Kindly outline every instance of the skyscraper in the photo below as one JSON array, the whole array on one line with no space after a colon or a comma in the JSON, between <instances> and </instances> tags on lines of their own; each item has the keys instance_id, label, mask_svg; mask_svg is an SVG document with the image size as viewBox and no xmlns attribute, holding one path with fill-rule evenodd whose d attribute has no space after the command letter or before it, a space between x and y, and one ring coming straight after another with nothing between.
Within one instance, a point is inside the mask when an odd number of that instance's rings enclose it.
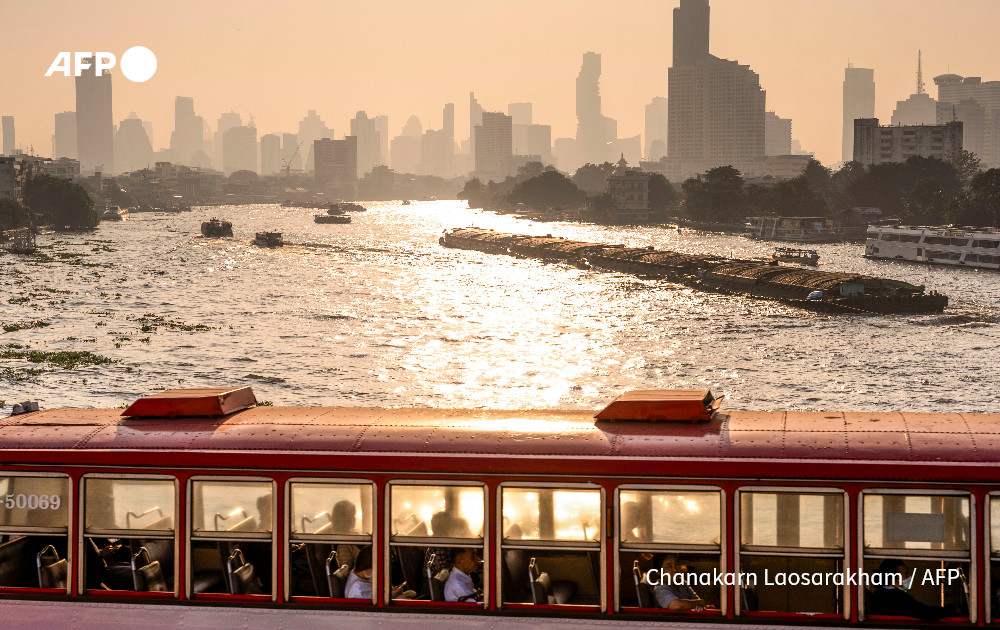
<instances>
[{"instance_id":1,"label":"skyscraper","mask_svg":"<svg viewBox=\"0 0 1000 630\"><path fill-rule=\"evenodd\" d=\"M674 61L668 75L669 88L668 107L668 152L670 160L685 178L719 166L732 165L746 176L762 175L765 147L765 131L764 118L766 94L761 88L759 77L750 67L731 60L721 59L709 54L709 26L710 14L708 0L681 0L679 7L674 9Z\"/></svg>"},{"instance_id":2,"label":"skyscraper","mask_svg":"<svg viewBox=\"0 0 1000 630\"><path fill-rule=\"evenodd\" d=\"M579 163L602 163L607 160L608 125L601 111L601 99L599 85L601 70L601 54L587 51L584 55L580 71L576 81L576 112L578 121L576 141L576 146Z\"/></svg>"},{"instance_id":3,"label":"skyscraper","mask_svg":"<svg viewBox=\"0 0 1000 630\"><path fill-rule=\"evenodd\" d=\"M53 140L53 158L68 157L66 158L77 159L77 135L76 112L70 111L58 113L54 115L55 129Z\"/></svg>"},{"instance_id":4,"label":"skyscraper","mask_svg":"<svg viewBox=\"0 0 1000 630\"><path fill-rule=\"evenodd\" d=\"M353 198L357 191L357 159L358 147L357 138L353 136L347 136L341 140L335 140L328 138L314 140L315 172L315 181L317 185L326 187L340 196Z\"/></svg>"},{"instance_id":5,"label":"skyscraper","mask_svg":"<svg viewBox=\"0 0 1000 630\"><path fill-rule=\"evenodd\" d=\"M444 106L442 115L443 123L443 130L447 136L451 138L454 144L454 129L455 107L453 103L448 103Z\"/></svg>"},{"instance_id":6,"label":"skyscraper","mask_svg":"<svg viewBox=\"0 0 1000 630\"><path fill-rule=\"evenodd\" d=\"M470 92L470 153L474 156L476 155L475 136L475 128L482 124L483 108L475 97L474 92Z\"/></svg>"},{"instance_id":7,"label":"skyscraper","mask_svg":"<svg viewBox=\"0 0 1000 630\"><path fill-rule=\"evenodd\" d=\"M358 177L362 177L376 166L384 163L381 154L381 142L380 133L375 124L375 119L369 119L365 111L358 111L354 119L350 120L351 135L357 138L357 159Z\"/></svg>"},{"instance_id":8,"label":"skyscraper","mask_svg":"<svg viewBox=\"0 0 1000 630\"><path fill-rule=\"evenodd\" d=\"M310 171L314 170L314 162L315 140L323 138L332 138L334 135L334 130L327 127L324 122L315 110L308 110L307 115L299 122L298 139L301 144L301 152L305 154L305 170Z\"/></svg>"},{"instance_id":9,"label":"skyscraper","mask_svg":"<svg viewBox=\"0 0 1000 630\"><path fill-rule=\"evenodd\" d=\"M281 138L275 134L267 134L260 137L260 166L261 174L266 175L273 175L279 172L281 163Z\"/></svg>"},{"instance_id":10,"label":"skyscraper","mask_svg":"<svg viewBox=\"0 0 1000 630\"><path fill-rule=\"evenodd\" d=\"M954 74L946 74L934 78L938 88L938 101L948 104L948 114L954 109L955 118L970 125L965 129L967 147L980 147L981 153L977 153L984 168L1000 167L1000 81L983 81L981 77L964 77ZM975 118L962 118L963 111L967 112ZM950 116L944 122L950 121L954 117Z\"/></svg>"},{"instance_id":11,"label":"skyscraper","mask_svg":"<svg viewBox=\"0 0 1000 630\"><path fill-rule=\"evenodd\" d=\"M791 155L792 135L792 120L780 117L774 112L769 111L765 113L765 156L784 156Z\"/></svg>"},{"instance_id":12,"label":"skyscraper","mask_svg":"<svg viewBox=\"0 0 1000 630\"><path fill-rule=\"evenodd\" d=\"M176 158L181 164L192 165L194 155L198 152L204 150L204 141L203 132L204 122L202 117L195 115L192 97L176 96L175 101L175 126L170 139L170 148L174 151Z\"/></svg>"},{"instance_id":13,"label":"skyscraper","mask_svg":"<svg viewBox=\"0 0 1000 630\"><path fill-rule=\"evenodd\" d=\"M120 121L115 137L114 149L115 167L115 173L125 173L154 167L153 150L142 121L133 111L128 118Z\"/></svg>"},{"instance_id":14,"label":"skyscraper","mask_svg":"<svg viewBox=\"0 0 1000 630\"><path fill-rule=\"evenodd\" d=\"M644 149L645 159L649 161L656 161L667 155L667 146L669 111L668 98L654 97L650 103L645 106L645 145Z\"/></svg>"},{"instance_id":15,"label":"skyscraper","mask_svg":"<svg viewBox=\"0 0 1000 630\"><path fill-rule=\"evenodd\" d=\"M854 157L854 120L859 119L874 119L875 101L874 69L858 68L849 65L845 70L845 78L843 84L843 143L842 158L844 162L852 161Z\"/></svg>"},{"instance_id":16,"label":"skyscraper","mask_svg":"<svg viewBox=\"0 0 1000 630\"><path fill-rule=\"evenodd\" d=\"M507 177L510 173L513 159L512 146L512 126L511 117L499 112L482 112L482 124L475 128L475 171L482 179L500 181Z\"/></svg>"},{"instance_id":17,"label":"skyscraper","mask_svg":"<svg viewBox=\"0 0 1000 630\"><path fill-rule=\"evenodd\" d=\"M232 127L243 126L241 115L235 112L229 112L227 113L222 113L217 121L217 128L214 137L213 166L218 170L225 171L224 140L224 133Z\"/></svg>"},{"instance_id":18,"label":"skyscraper","mask_svg":"<svg viewBox=\"0 0 1000 630\"><path fill-rule=\"evenodd\" d=\"M223 171L227 176L237 171L245 170L258 173L258 162L257 131L255 127L238 125L230 127L222 133L223 165Z\"/></svg>"},{"instance_id":19,"label":"skyscraper","mask_svg":"<svg viewBox=\"0 0 1000 630\"><path fill-rule=\"evenodd\" d=\"M75 80L77 125L77 153L82 171L100 171L105 174L112 174L115 167L114 160L114 138L112 106L112 76L106 71L97 77L95 69L84 70Z\"/></svg>"},{"instance_id":20,"label":"skyscraper","mask_svg":"<svg viewBox=\"0 0 1000 630\"><path fill-rule=\"evenodd\" d=\"M16 147L15 142L15 133L14 116L2 116L2 123L3 149L3 155L13 155Z\"/></svg>"}]
</instances>

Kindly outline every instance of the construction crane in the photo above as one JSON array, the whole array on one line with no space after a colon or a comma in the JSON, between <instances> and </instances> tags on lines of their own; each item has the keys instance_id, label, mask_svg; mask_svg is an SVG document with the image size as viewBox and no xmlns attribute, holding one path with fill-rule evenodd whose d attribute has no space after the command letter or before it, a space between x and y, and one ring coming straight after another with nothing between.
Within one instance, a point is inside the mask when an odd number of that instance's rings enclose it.
<instances>
[{"instance_id":1,"label":"construction crane","mask_svg":"<svg viewBox=\"0 0 1000 630\"><path fill-rule=\"evenodd\" d=\"M283 159L283 169L285 177L289 177L291 163L298 154L300 148L303 142L301 140L296 147L294 152L286 159L288 160Z\"/></svg>"}]
</instances>

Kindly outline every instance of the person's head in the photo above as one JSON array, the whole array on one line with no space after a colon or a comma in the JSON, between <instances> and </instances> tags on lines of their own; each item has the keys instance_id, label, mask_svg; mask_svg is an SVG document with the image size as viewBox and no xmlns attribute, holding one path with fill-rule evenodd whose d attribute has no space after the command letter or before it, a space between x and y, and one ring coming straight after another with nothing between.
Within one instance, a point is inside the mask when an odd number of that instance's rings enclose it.
<instances>
[{"instance_id":1,"label":"person's head","mask_svg":"<svg viewBox=\"0 0 1000 630\"><path fill-rule=\"evenodd\" d=\"M342 500L335 504L331 512L331 522L334 533L345 533L352 532L355 528L357 517L357 510L355 504L348 500Z\"/></svg>"},{"instance_id":2,"label":"person's head","mask_svg":"<svg viewBox=\"0 0 1000 630\"><path fill-rule=\"evenodd\" d=\"M908 569L908 565L902 559L885 559L879 565L877 572L883 576L883 584L887 586L901 586L907 577Z\"/></svg>"},{"instance_id":3,"label":"person's head","mask_svg":"<svg viewBox=\"0 0 1000 630\"><path fill-rule=\"evenodd\" d=\"M257 508L260 518L260 522L265 524L270 525L272 517L272 498L271 493L259 496L256 502Z\"/></svg>"},{"instance_id":4,"label":"person's head","mask_svg":"<svg viewBox=\"0 0 1000 630\"><path fill-rule=\"evenodd\" d=\"M356 555L353 572L359 577L365 579L370 579L372 575L372 550L371 546L365 546L360 549Z\"/></svg>"},{"instance_id":5,"label":"person's head","mask_svg":"<svg viewBox=\"0 0 1000 630\"><path fill-rule=\"evenodd\" d=\"M664 575L668 574L672 575L682 573L684 569L684 567L678 560L677 556L673 554L667 554L662 558L660 566Z\"/></svg>"},{"instance_id":6,"label":"person's head","mask_svg":"<svg viewBox=\"0 0 1000 630\"><path fill-rule=\"evenodd\" d=\"M471 573L478 568L479 559L477 550L472 548L453 548L450 552L450 558L453 568L458 569L467 574Z\"/></svg>"}]
</instances>

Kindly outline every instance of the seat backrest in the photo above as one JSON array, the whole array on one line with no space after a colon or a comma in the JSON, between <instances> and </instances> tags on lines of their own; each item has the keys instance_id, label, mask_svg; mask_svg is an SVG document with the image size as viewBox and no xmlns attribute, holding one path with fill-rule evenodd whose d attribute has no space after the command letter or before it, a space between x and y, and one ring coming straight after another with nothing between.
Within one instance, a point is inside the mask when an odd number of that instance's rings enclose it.
<instances>
[{"instance_id":1,"label":"seat backrest","mask_svg":"<svg viewBox=\"0 0 1000 630\"><path fill-rule=\"evenodd\" d=\"M554 604L555 600L552 591L551 581L547 572L542 572L532 581L532 598L534 604Z\"/></svg>"},{"instance_id":2,"label":"seat backrest","mask_svg":"<svg viewBox=\"0 0 1000 630\"><path fill-rule=\"evenodd\" d=\"M257 580L254 568L251 563L246 562L240 549L235 549L227 561L227 571L229 575L229 588L230 594L237 595L246 595L261 594L261 590Z\"/></svg>"},{"instance_id":3,"label":"seat backrest","mask_svg":"<svg viewBox=\"0 0 1000 630\"><path fill-rule=\"evenodd\" d=\"M66 584L67 566L66 560L60 560L58 553L54 546L50 544L45 546L37 555L36 558L39 588L65 588ZM61 568L56 566L62 563ZM59 579L61 572L61 582Z\"/></svg>"},{"instance_id":4,"label":"seat backrest","mask_svg":"<svg viewBox=\"0 0 1000 630\"><path fill-rule=\"evenodd\" d=\"M164 577L160 563L156 560L144 566L140 567L137 571L142 577L144 584L143 590L147 592L166 592L170 590L168 585Z\"/></svg>"},{"instance_id":5,"label":"seat backrest","mask_svg":"<svg viewBox=\"0 0 1000 630\"><path fill-rule=\"evenodd\" d=\"M332 545L321 543L304 543L304 551L316 594L321 596L325 589L324 585L327 581L330 569L336 570L339 566ZM328 567L325 566L331 562L331 556L333 559L333 564Z\"/></svg>"},{"instance_id":6,"label":"seat backrest","mask_svg":"<svg viewBox=\"0 0 1000 630\"><path fill-rule=\"evenodd\" d=\"M345 564L343 564L335 571L328 573L327 578L330 597L335 598L344 598L346 582L351 572L351 567Z\"/></svg>"},{"instance_id":7,"label":"seat backrest","mask_svg":"<svg viewBox=\"0 0 1000 630\"><path fill-rule=\"evenodd\" d=\"M31 580L31 567L28 561L30 557L27 547L29 540L27 536L21 536L0 544L0 586L10 587L23 586L29 586L24 579Z\"/></svg>"},{"instance_id":8,"label":"seat backrest","mask_svg":"<svg viewBox=\"0 0 1000 630\"><path fill-rule=\"evenodd\" d=\"M504 557L502 578L509 583L504 591L506 601L520 601L521 595L525 593L526 587L531 581L528 577L529 558L526 550L513 548L504 551Z\"/></svg>"},{"instance_id":9,"label":"seat backrest","mask_svg":"<svg viewBox=\"0 0 1000 630\"><path fill-rule=\"evenodd\" d=\"M527 569L528 575L529 587L534 582L538 575L538 569L536 561L536 558L532 557L529 561Z\"/></svg>"},{"instance_id":10,"label":"seat backrest","mask_svg":"<svg viewBox=\"0 0 1000 630\"><path fill-rule=\"evenodd\" d=\"M140 547L138 551L131 557L131 566L134 588L137 591L148 591L144 573L139 570L151 563L149 553L146 547Z\"/></svg>"},{"instance_id":11,"label":"seat backrest","mask_svg":"<svg viewBox=\"0 0 1000 630\"><path fill-rule=\"evenodd\" d=\"M430 577L429 582L430 593L431 601L445 601L444 588L447 581L450 575L450 571L446 569L443 569L435 575Z\"/></svg>"},{"instance_id":12,"label":"seat backrest","mask_svg":"<svg viewBox=\"0 0 1000 630\"><path fill-rule=\"evenodd\" d=\"M409 587L419 592L423 591L423 586L426 581L426 571L421 571L421 567L423 560L424 551L418 547L395 547L403 574L403 577Z\"/></svg>"},{"instance_id":13,"label":"seat backrest","mask_svg":"<svg viewBox=\"0 0 1000 630\"><path fill-rule=\"evenodd\" d=\"M636 593L639 607L644 608L654 608L652 587L643 581L642 573L637 559L633 565L633 578L636 589Z\"/></svg>"}]
</instances>

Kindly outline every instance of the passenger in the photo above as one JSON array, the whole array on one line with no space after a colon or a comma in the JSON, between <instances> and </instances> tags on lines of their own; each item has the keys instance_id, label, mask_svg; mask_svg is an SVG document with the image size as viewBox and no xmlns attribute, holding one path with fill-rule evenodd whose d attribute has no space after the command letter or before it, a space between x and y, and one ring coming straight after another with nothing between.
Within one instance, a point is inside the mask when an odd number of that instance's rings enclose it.
<instances>
[{"instance_id":1,"label":"passenger","mask_svg":"<svg viewBox=\"0 0 1000 630\"><path fill-rule=\"evenodd\" d=\"M876 571L883 576L883 585L876 588L871 595L871 615L881 615L907 617L930 621L934 621L947 617L959 616L954 604L943 606L933 606L922 603L906 592L912 583L912 577L908 577L909 569L905 561L898 559L884 559Z\"/></svg>"},{"instance_id":2,"label":"passenger","mask_svg":"<svg viewBox=\"0 0 1000 630\"><path fill-rule=\"evenodd\" d=\"M342 500L335 504L331 512L332 534L355 534L359 533L356 528L357 516L357 509L354 503L348 500ZM340 563L353 567L360 547L352 544L341 544L336 546L337 559Z\"/></svg>"},{"instance_id":3,"label":"passenger","mask_svg":"<svg viewBox=\"0 0 1000 630\"><path fill-rule=\"evenodd\" d=\"M447 602L464 602L468 601L477 602L482 601L482 593L476 587L470 575L478 569L479 563L479 558L477 550L470 548L453 548L450 553L452 569L444 586L444 597Z\"/></svg>"},{"instance_id":4,"label":"passenger","mask_svg":"<svg viewBox=\"0 0 1000 630\"><path fill-rule=\"evenodd\" d=\"M434 514L431 519L431 529L434 537L463 538L469 538L473 537L468 521L447 511L441 511ZM443 569L448 569L451 565L450 557L451 549L446 547L429 547L425 550L424 563L425 568L429 565L431 575L435 575Z\"/></svg>"},{"instance_id":5,"label":"passenger","mask_svg":"<svg viewBox=\"0 0 1000 630\"><path fill-rule=\"evenodd\" d=\"M256 504L258 512L258 517L256 525L256 531L271 531L272 527L272 495L269 493L258 497Z\"/></svg>"},{"instance_id":6,"label":"passenger","mask_svg":"<svg viewBox=\"0 0 1000 630\"><path fill-rule=\"evenodd\" d=\"M689 586L682 584L670 584L670 576L678 582L684 573L684 566L678 563L676 555L668 554L663 559L661 566L660 583L654 590L654 596L657 607L666 609L672 612L701 611L707 608L705 602Z\"/></svg>"},{"instance_id":7,"label":"passenger","mask_svg":"<svg viewBox=\"0 0 1000 630\"><path fill-rule=\"evenodd\" d=\"M345 584L345 598L352 599L372 599L372 584L371 579L373 574L372 565L372 550L370 546L365 546L360 549L355 560L354 567ZM398 598L404 594L405 582L399 586L392 589L391 598Z\"/></svg>"}]
</instances>

